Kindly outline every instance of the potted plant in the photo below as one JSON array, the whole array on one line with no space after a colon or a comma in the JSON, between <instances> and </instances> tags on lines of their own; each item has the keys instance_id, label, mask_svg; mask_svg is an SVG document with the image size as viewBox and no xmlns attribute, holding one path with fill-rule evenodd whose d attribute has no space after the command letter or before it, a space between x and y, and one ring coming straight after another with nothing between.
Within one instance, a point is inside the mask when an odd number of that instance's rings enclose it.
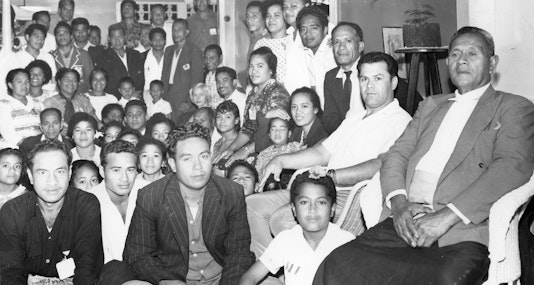
<instances>
[{"instance_id":1,"label":"potted plant","mask_svg":"<svg viewBox=\"0 0 534 285\"><path fill-rule=\"evenodd\" d=\"M436 47L441 46L440 32L439 23L428 23L429 20L436 17L434 13L434 9L432 5L418 2L415 9L407 10L405 12L406 19L403 27L404 43L406 47Z\"/></svg>"}]
</instances>

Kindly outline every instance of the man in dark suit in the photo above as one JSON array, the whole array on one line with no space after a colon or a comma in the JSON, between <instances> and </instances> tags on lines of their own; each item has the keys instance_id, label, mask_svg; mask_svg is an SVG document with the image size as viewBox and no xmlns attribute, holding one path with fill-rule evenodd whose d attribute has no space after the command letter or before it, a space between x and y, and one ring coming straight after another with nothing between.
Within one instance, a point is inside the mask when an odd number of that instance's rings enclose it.
<instances>
[{"instance_id":1,"label":"man in dark suit","mask_svg":"<svg viewBox=\"0 0 534 285\"><path fill-rule=\"evenodd\" d=\"M144 85L144 70L143 61L139 52L129 48L125 47L125 31L122 25L118 23L111 25L108 29L108 35L111 48L106 49L101 51L101 54L95 59L95 67L106 69L108 76L107 85L104 92L115 95L118 99L122 98L119 92L120 82L121 78L129 76L133 79L136 91L138 92L142 92Z\"/></svg>"},{"instance_id":2,"label":"man in dark suit","mask_svg":"<svg viewBox=\"0 0 534 285\"><path fill-rule=\"evenodd\" d=\"M211 174L212 170L209 140L209 131L197 124L188 123L169 134L169 164L174 172L144 188L139 193L136 207L130 226L124 252L124 260L134 272L135 278L157 284L164 280L179 284L203 282L203 284L237 284L239 279L254 261L254 255L249 251L250 243L250 231L247 219L243 188L235 183Z\"/></svg>"},{"instance_id":3,"label":"man in dark suit","mask_svg":"<svg viewBox=\"0 0 534 285\"><path fill-rule=\"evenodd\" d=\"M164 99L168 101L171 105L173 110L172 114L174 122L177 122L181 115L189 109L192 104L189 99L189 89L195 84L203 81L203 55L202 51L187 39L189 34L188 24L185 19L176 19L173 24L172 30L173 38L175 44L166 48L164 58L165 59L162 71L162 80L165 85Z\"/></svg>"},{"instance_id":4,"label":"man in dark suit","mask_svg":"<svg viewBox=\"0 0 534 285\"><path fill-rule=\"evenodd\" d=\"M19 150L25 155L29 153L35 145L41 141L48 140L52 140L56 139L64 143L68 150L69 150L74 146L72 142L66 137L60 134L63 127L63 123L61 111L56 108L48 108L43 110L40 114L40 127L42 134L26 138L22 142L19 146Z\"/></svg>"},{"instance_id":5,"label":"man in dark suit","mask_svg":"<svg viewBox=\"0 0 534 285\"><path fill-rule=\"evenodd\" d=\"M323 122L326 130L330 134L334 132L345 118L348 111L357 113L366 110L360 96L358 78L357 63L364 48L363 33L361 29L357 24L345 22L341 22L332 30L332 45L334 57L339 66L327 72L325 76L324 87L324 105Z\"/></svg>"},{"instance_id":6,"label":"man in dark suit","mask_svg":"<svg viewBox=\"0 0 534 285\"><path fill-rule=\"evenodd\" d=\"M532 174L534 166L534 106L526 98L494 90L491 84L491 76L495 71L499 59L494 53L494 43L492 37L487 31L474 27L464 27L455 33L451 39L447 63L452 83L458 88L456 93L429 97L421 103L413 119L404 133L384 156L381 171L381 183L385 204L383 215L386 219L360 236L354 241L337 249L324 261L317 272L314 284L347 284L348 279L353 284L482 284L489 268L488 250L488 219L491 206L506 193L527 182Z\"/></svg>"}]
</instances>

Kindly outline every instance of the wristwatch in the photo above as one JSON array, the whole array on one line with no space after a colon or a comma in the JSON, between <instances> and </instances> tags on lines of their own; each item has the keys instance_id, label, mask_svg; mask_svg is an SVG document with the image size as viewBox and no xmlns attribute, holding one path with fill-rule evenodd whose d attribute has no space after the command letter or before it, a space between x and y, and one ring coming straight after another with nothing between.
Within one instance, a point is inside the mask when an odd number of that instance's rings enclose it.
<instances>
[{"instance_id":1,"label":"wristwatch","mask_svg":"<svg viewBox=\"0 0 534 285\"><path fill-rule=\"evenodd\" d=\"M326 174L333 180L333 182L337 184L336 173L335 169L328 169Z\"/></svg>"}]
</instances>

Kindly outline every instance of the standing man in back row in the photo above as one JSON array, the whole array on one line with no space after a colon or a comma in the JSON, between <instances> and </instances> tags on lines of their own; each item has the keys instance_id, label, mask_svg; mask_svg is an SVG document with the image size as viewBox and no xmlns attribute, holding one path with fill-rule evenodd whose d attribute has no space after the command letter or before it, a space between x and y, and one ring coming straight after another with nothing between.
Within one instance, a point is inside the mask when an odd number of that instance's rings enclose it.
<instances>
[{"instance_id":1,"label":"standing man in back row","mask_svg":"<svg viewBox=\"0 0 534 285\"><path fill-rule=\"evenodd\" d=\"M184 19L176 19L173 24L172 30L173 38L175 44L166 48L164 57L165 59L163 66L161 79L164 83L165 87L164 99L170 103L173 110L172 115L174 121L178 122L181 115L188 110L192 104L189 99L189 90L195 84L203 81L203 55L201 50L188 39L189 33L189 27L188 22Z\"/></svg>"}]
</instances>

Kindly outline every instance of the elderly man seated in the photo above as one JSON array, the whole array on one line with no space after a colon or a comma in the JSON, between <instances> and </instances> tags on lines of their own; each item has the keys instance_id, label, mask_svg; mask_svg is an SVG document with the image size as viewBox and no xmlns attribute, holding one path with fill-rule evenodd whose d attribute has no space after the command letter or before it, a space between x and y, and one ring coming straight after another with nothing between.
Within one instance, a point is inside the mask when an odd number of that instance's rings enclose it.
<instances>
[{"instance_id":1,"label":"elderly man seated","mask_svg":"<svg viewBox=\"0 0 534 285\"><path fill-rule=\"evenodd\" d=\"M358 65L361 95L367 109L344 120L338 129L327 139L311 148L290 154L278 156L267 165L263 181L273 174L277 180L282 169L296 169L320 165L327 165L327 174L335 181L338 191L350 190L353 185L360 181L369 179L379 170L381 163L377 157L382 153L386 152L389 148L402 133L411 118L399 105L393 94L398 82L397 74L398 68L397 64L391 56L378 52L371 52L362 57ZM247 212L251 230L251 248L258 258L272 239L269 227L269 221L274 211L289 203L289 190L281 190L252 195L247 198ZM342 196L338 196L338 208L343 206ZM316 173L322 176L326 173ZM289 211L287 216L292 217ZM294 224L294 220L289 221Z\"/></svg>"},{"instance_id":2,"label":"elderly man seated","mask_svg":"<svg viewBox=\"0 0 534 285\"><path fill-rule=\"evenodd\" d=\"M527 182L534 169L534 105L522 97L494 90L490 82L498 62L492 37L487 31L474 27L464 27L455 33L450 42L447 63L452 83L458 88L455 93L428 97L420 105L412 121L401 136L384 156L381 171L381 185L386 205L383 212L385 220L352 241L331 253L319 268L312 284L482 284L488 271L488 217L492 204L508 192Z\"/></svg>"}]
</instances>

